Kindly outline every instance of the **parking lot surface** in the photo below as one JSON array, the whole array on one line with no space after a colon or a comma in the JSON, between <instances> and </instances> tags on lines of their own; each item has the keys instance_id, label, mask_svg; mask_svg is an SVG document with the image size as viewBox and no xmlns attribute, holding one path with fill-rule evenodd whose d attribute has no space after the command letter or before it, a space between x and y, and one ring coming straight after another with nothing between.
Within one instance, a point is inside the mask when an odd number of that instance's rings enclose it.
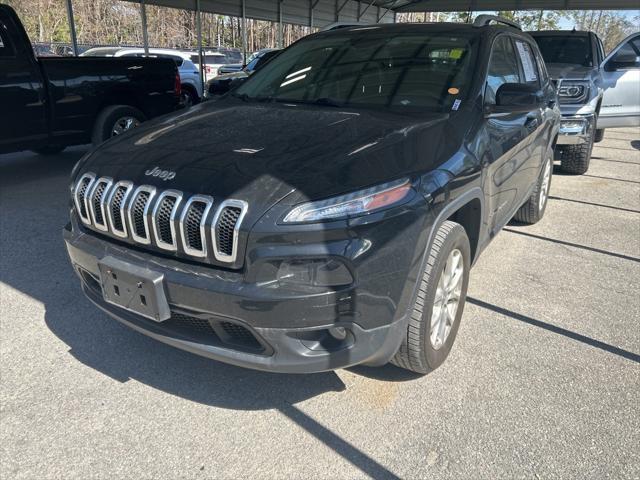
<instances>
[{"instance_id":1,"label":"parking lot surface","mask_svg":"<svg viewBox=\"0 0 640 480\"><path fill-rule=\"evenodd\" d=\"M51 158L25 153L0 156L0 477L5 478L368 478L639 478L640 469L640 128L608 130L604 141L596 146L589 173L575 178L555 173L545 219L533 227L510 225L490 245L472 271L468 301L454 350L443 367L426 376L415 376L390 365L379 369L360 367L313 375L269 374L237 368L186 353L154 341L123 326L96 309L80 292L79 284L67 260L60 229L68 220L69 170L86 149L75 148Z\"/></svg>"}]
</instances>

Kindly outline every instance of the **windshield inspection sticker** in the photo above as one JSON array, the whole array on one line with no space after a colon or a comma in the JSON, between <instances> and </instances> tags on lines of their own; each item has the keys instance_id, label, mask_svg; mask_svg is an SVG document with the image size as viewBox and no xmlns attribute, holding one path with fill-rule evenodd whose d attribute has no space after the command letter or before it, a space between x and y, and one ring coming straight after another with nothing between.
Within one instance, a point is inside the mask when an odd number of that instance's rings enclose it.
<instances>
[{"instance_id":1,"label":"windshield inspection sticker","mask_svg":"<svg viewBox=\"0 0 640 480\"><path fill-rule=\"evenodd\" d=\"M461 103L461 101L460 99L456 99L453 104L452 106L452 110L456 111L458 110Z\"/></svg>"},{"instance_id":2,"label":"windshield inspection sticker","mask_svg":"<svg viewBox=\"0 0 640 480\"><path fill-rule=\"evenodd\" d=\"M531 52L529 46L522 42L517 41L516 44L522 63L523 68L526 82L532 82L537 81L537 75L535 70L535 66L532 61L532 57Z\"/></svg>"}]
</instances>

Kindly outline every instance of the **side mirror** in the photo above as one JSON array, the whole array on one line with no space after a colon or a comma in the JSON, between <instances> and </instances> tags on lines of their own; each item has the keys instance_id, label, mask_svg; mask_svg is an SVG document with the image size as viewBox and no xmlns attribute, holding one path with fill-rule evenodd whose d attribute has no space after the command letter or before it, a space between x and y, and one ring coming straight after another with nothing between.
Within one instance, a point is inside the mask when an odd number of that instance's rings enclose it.
<instances>
[{"instance_id":1,"label":"side mirror","mask_svg":"<svg viewBox=\"0 0 640 480\"><path fill-rule=\"evenodd\" d=\"M606 71L614 71L619 69L634 68L640 68L640 57L631 52L627 52L619 51L606 63L605 68Z\"/></svg>"},{"instance_id":2,"label":"side mirror","mask_svg":"<svg viewBox=\"0 0 640 480\"><path fill-rule=\"evenodd\" d=\"M530 108L534 107L540 103L542 95L537 86L531 86L526 84L516 83L506 83L500 86L496 94L496 107L501 110L506 111L526 110Z\"/></svg>"}]
</instances>

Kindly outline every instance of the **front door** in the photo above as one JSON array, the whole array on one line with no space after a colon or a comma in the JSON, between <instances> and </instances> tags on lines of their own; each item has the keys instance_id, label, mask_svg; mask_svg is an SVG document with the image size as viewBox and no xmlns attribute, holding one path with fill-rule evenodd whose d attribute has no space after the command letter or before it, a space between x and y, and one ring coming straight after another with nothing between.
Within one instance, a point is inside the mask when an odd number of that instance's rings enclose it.
<instances>
[{"instance_id":1,"label":"front door","mask_svg":"<svg viewBox=\"0 0 640 480\"><path fill-rule=\"evenodd\" d=\"M598 128L608 128L640 125L640 34L636 33L626 39L611 52L602 63L601 73L603 81L604 94L598 122Z\"/></svg>"}]
</instances>

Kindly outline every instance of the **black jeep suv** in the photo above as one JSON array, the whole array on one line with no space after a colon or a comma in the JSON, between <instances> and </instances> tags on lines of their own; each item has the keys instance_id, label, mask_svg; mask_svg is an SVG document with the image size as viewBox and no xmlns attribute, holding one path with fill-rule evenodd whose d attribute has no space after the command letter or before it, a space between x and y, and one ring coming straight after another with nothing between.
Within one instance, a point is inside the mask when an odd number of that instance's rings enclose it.
<instances>
[{"instance_id":1,"label":"black jeep suv","mask_svg":"<svg viewBox=\"0 0 640 480\"><path fill-rule=\"evenodd\" d=\"M486 245L510 219L533 224L544 215L552 170L552 153L559 126L555 92L533 40L514 27L484 23L473 24L397 24L348 27L312 35L292 45L229 94L216 101L145 124L93 150L77 164L72 175L71 223L63 230L68 252L86 295L101 309L138 331L176 347L236 365L280 372L316 372L358 364L379 365L390 362L417 372L427 372L441 365L452 347L463 311L470 268Z\"/></svg>"}]
</instances>

